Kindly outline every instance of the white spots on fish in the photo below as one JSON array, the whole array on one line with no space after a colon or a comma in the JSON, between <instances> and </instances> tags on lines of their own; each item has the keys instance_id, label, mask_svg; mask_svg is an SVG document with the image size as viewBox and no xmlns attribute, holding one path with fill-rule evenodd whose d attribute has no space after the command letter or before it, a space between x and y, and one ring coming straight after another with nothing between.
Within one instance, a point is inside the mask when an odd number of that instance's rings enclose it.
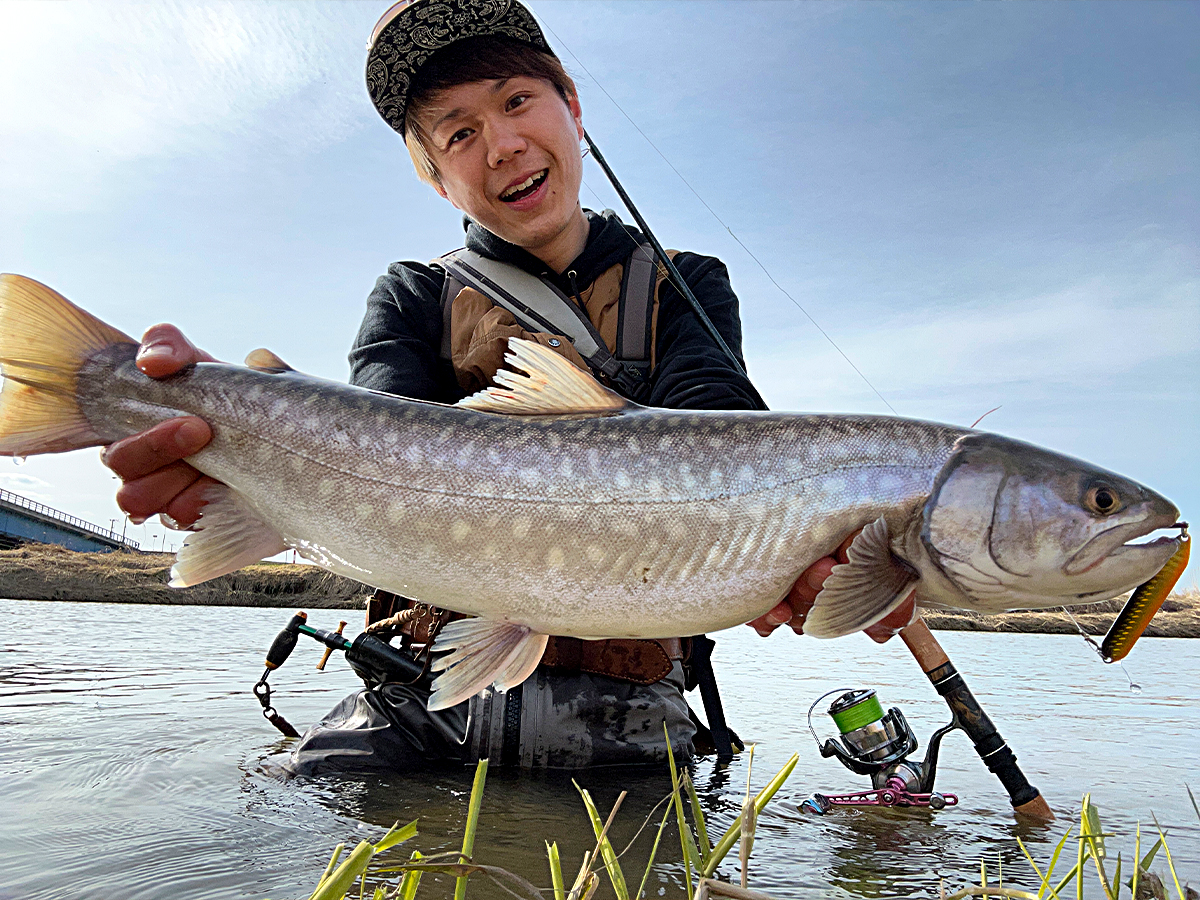
<instances>
[{"instance_id":1,"label":"white spots on fish","mask_svg":"<svg viewBox=\"0 0 1200 900\"><path fill-rule=\"evenodd\" d=\"M708 484L710 488L718 490L724 487L725 480L725 476L722 470L718 466L714 466L709 470L708 480Z\"/></svg>"},{"instance_id":2,"label":"white spots on fish","mask_svg":"<svg viewBox=\"0 0 1200 900\"><path fill-rule=\"evenodd\" d=\"M565 479L573 479L575 476L575 466L574 459L569 456L565 456L560 459L558 467L558 474Z\"/></svg>"},{"instance_id":3,"label":"white spots on fish","mask_svg":"<svg viewBox=\"0 0 1200 900\"><path fill-rule=\"evenodd\" d=\"M680 466L677 471L677 475L683 488L688 491L696 487L697 480L690 465L685 463Z\"/></svg>"},{"instance_id":4,"label":"white spots on fish","mask_svg":"<svg viewBox=\"0 0 1200 900\"><path fill-rule=\"evenodd\" d=\"M497 488L496 483L486 478L482 478L475 481L473 487L473 493L479 496L491 497L495 495Z\"/></svg>"},{"instance_id":5,"label":"white spots on fish","mask_svg":"<svg viewBox=\"0 0 1200 900\"><path fill-rule=\"evenodd\" d=\"M613 477L613 483L618 489L627 490L631 487L633 483L628 473L624 470L618 470Z\"/></svg>"},{"instance_id":6,"label":"white spots on fish","mask_svg":"<svg viewBox=\"0 0 1200 900\"><path fill-rule=\"evenodd\" d=\"M466 541L472 533L473 529L465 520L457 519L451 525L449 531L451 539L455 544L460 544Z\"/></svg>"},{"instance_id":7,"label":"white spots on fish","mask_svg":"<svg viewBox=\"0 0 1200 900\"><path fill-rule=\"evenodd\" d=\"M626 449L631 453L636 455L642 453L640 443L636 436L631 435L626 438Z\"/></svg>"},{"instance_id":8,"label":"white spots on fish","mask_svg":"<svg viewBox=\"0 0 1200 900\"><path fill-rule=\"evenodd\" d=\"M754 484L757 480L757 474L755 468L748 464L740 466L735 476L736 480L746 486Z\"/></svg>"},{"instance_id":9,"label":"white spots on fish","mask_svg":"<svg viewBox=\"0 0 1200 900\"><path fill-rule=\"evenodd\" d=\"M331 478L324 478L318 482L316 490L318 498L325 500L329 499L337 492L337 483L335 479Z\"/></svg>"},{"instance_id":10,"label":"white spots on fish","mask_svg":"<svg viewBox=\"0 0 1200 900\"><path fill-rule=\"evenodd\" d=\"M526 516L518 516L513 520L512 527L513 536L519 539L524 539L529 533L532 527L532 522L530 518Z\"/></svg>"},{"instance_id":11,"label":"white spots on fish","mask_svg":"<svg viewBox=\"0 0 1200 900\"><path fill-rule=\"evenodd\" d=\"M369 521L375 519L377 511L373 504L365 503L360 503L355 505L355 513L360 520L365 520Z\"/></svg>"},{"instance_id":12,"label":"white spots on fish","mask_svg":"<svg viewBox=\"0 0 1200 900\"><path fill-rule=\"evenodd\" d=\"M557 433L551 431L546 433L544 441L546 446L550 449L558 449L562 446L562 441L560 437Z\"/></svg>"},{"instance_id":13,"label":"white spots on fish","mask_svg":"<svg viewBox=\"0 0 1200 900\"><path fill-rule=\"evenodd\" d=\"M523 485L529 487L537 486L541 484L542 480L542 474L540 470L530 467L526 467L519 470L517 474L519 482Z\"/></svg>"},{"instance_id":14,"label":"white spots on fish","mask_svg":"<svg viewBox=\"0 0 1200 900\"><path fill-rule=\"evenodd\" d=\"M407 503L401 502L391 502L386 509L386 517L392 523L398 525L404 523L408 516L408 507Z\"/></svg>"},{"instance_id":15,"label":"white spots on fish","mask_svg":"<svg viewBox=\"0 0 1200 900\"><path fill-rule=\"evenodd\" d=\"M642 488L645 496L650 498L657 499L662 497L665 492L663 484L660 479L651 477L645 480Z\"/></svg>"},{"instance_id":16,"label":"white spots on fish","mask_svg":"<svg viewBox=\"0 0 1200 900\"><path fill-rule=\"evenodd\" d=\"M585 548L585 557L591 563L598 566L603 564L607 555L605 548L599 545L591 544Z\"/></svg>"},{"instance_id":17,"label":"white spots on fish","mask_svg":"<svg viewBox=\"0 0 1200 900\"><path fill-rule=\"evenodd\" d=\"M545 562L547 568L554 569L561 568L565 562L566 557L562 548L556 545L551 547L546 551Z\"/></svg>"}]
</instances>

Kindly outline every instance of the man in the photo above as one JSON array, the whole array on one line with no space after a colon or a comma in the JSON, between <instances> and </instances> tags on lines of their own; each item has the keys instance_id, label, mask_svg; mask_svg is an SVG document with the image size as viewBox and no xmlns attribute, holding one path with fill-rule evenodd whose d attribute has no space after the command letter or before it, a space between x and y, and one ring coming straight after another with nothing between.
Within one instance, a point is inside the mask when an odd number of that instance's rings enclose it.
<instances>
[{"instance_id":1,"label":"man","mask_svg":"<svg viewBox=\"0 0 1200 900\"><path fill-rule=\"evenodd\" d=\"M624 320L632 306L625 277L644 238L612 215L586 212L580 207L582 112L574 85L550 49L532 15L515 0L415 0L390 8L373 31L367 65L368 88L378 112L405 140L418 175L467 217L466 249L536 278L575 303L611 356L621 356L620 339L641 333ZM424 684L374 684L346 700L303 737L292 758L296 771L381 767L412 768L443 762L459 764L483 756L529 767L571 768L661 761L666 753L691 754L696 730L683 697L687 645L682 640L589 642L553 639L539 669L521 687L500 695L487 691L452 709L430 713ZM562 332L520 319L490 296L449 276L445 259L438 264L395 263L377 283L350 357L353 384L420 399L452 402L491 383L511 336L537 340L583 367L590 365ZM763 409L762 400L740 368L741 333L737 299L719 260L680 252L673 260L716 329L739 357L735 366L673 286L657 278L645 303L645 361L605 371L611 387L647 405L686 409ZM158 513L185 527L198 517L207 480L183 461L211 437L206 423L190 417L169 422L106 449L105 460L125 481L117 500L136 520ZM206 357L169 325L148 330L137 363L146 374L159 378ZM801 633L804 615L836 560L829 557L806 571L785 601L752 624L764 636L785 622ZM426 649L446 615L389 596L380 615L399 629L403 647ZM909 621L911 602L871 631L882 640ZM661 732L664 719L670 731L669 747Z\"/></svg>"}]
</instances>

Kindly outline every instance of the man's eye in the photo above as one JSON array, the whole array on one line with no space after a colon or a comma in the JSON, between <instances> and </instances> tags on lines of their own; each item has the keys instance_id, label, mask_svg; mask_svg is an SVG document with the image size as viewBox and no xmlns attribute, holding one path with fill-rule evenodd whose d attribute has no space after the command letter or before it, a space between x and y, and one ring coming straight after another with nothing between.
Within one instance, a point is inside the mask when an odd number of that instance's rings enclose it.
<instances>
[{"instance_id":1,"label":"man's eye","mask_svg":"<svg viewBox=\"0 0 1200 900\"><path fill-rule=\"evenodd\" d=\"M452 145L467 138L471 133L470 129L463 128L456 132L448 139L447 146Z\"/></svg>"},{"instance_id":2,"label":"man's eye","mask_svg":"<svg viewBox=\"0 0 1200 900\"><path fill-rule=\"evenodd\" d=\"M510 110L519 106L526 102L529 98L529 94L517 94L508 101L507 108Z\"/></svg>"}]
</instances>

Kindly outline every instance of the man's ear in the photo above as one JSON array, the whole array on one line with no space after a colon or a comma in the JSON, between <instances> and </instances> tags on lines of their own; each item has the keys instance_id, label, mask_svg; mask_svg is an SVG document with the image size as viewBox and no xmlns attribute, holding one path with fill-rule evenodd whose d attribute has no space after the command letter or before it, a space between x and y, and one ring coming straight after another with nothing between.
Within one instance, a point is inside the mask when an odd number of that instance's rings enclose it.
<instances>
[{"instance_id":1,"label":"man's ear","mask_svg":"<svg viewBox=\"0 0 1200 900\"><path fill-rule=\"evenodd\" d=\"M576 125L578 137L581 141L584 136L584 128L582 122L582 110L577 95L571 94L568 98L568 106Z\"/></svg>"},{"instance_id":2,"label":"man's ear","mask_svg":"<svg viewBox=\"0 0 1200 900\"><path fill-rule=\"evenodd\" d=\"M432 182L431 185L433 188L441 198L448 200L457 208L457 206L448 196L447 192L444 187L440 182Z\"/></svg>"}]
</instances>

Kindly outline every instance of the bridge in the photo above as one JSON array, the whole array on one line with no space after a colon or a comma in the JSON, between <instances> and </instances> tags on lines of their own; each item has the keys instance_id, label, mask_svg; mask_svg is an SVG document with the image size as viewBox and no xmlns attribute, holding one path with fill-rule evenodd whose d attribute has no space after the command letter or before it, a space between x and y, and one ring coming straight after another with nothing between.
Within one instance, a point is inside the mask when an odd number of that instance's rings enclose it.
<instances>
[{"instance_id":1,"label":"bridge","mask_svg":"<svg viewBox=\"0 0 1200 900\"><path fill-rule=\"evenodd\" d=\"M24 542L55 543L76 551L110 552L119 549L135 551L139 548L138 542L124 538L119 534L0 488L0 549L10 549Z\"/></svg>"}]
</instances>

